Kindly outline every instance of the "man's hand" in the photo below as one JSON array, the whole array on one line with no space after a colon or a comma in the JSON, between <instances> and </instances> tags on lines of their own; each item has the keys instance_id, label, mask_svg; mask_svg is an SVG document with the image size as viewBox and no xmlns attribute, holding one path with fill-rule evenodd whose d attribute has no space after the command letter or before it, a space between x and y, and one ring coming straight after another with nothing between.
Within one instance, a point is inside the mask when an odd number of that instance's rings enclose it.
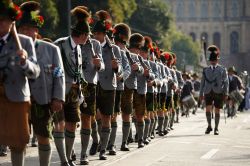
<instances>
[{"instance_id":1,"label":"man's hand","mask_svg":"<svg viewBox=\"0 0 250 166\"><path fill-rule=\"evenodd\" d=\"M117 59L113 59L111 63L112 67L112 69L117 69L118 67L118 63Z\"/></svg>"},{"instance_id":2,"label":"man's hand","mask_svg":"<svg viewBox=\"0 0 250 166\"><path fill-rule=\"evenodd\" d=\"M55 99L54 99L51 104L51 110L54 112L58 112L62 110L63 108L63 102L59 100Z\"/></svg>"},{"instance_id":3,"label":"man's hand","mask_svg":"<svg viewBox=\"0 0 250 166\"><path fill-rule=\"evenodd\" d=\"M200 101L203 101L204 100L204 96L200 96Z\"/></svg>"},{"instance_id":4,"label":"man's hand","mask_svg":"<svg viewBox=\"0 0 250 166\"><path fill-rule=\"evenodd\" d=\"M134 63L131 67L133 71L137 71L139 68L138 64L136 63Z\"/></svg>"},{"instance_id":5,"label":"man's hand","mask_svg":"<svg viewBox=\"0 0 250 166\"><path fill-rule=\"evenodd\" d=\"M117 81L121 81L123 78L123 76L121 75L117 75L116 77Z\"/></svg>"},{"instance_id":6,"label":"man's hand","mask_svg":"<svg viewBox=\"0 0 250 166\"><path fill-rule=\"evenodd\" d=\"M23 49L22 50L18 50L17 52L18 58L19 56L19 62L21 66L22 64L22 66L26 64L26 60L28 56L27 52Z\"/></svg>"},{"instance_id":7,"label":"man's hand","mask_svg":"<svg viewBox=\"0 0 250 166\"><path fill-rule=\"evenodd\" d=\"M149 76L149 69L145 69L144 72L144 76L147 76L145 77Z\"/></svg>"},{"instance_id":8,"label":"man's hand","mask_svg":"<svg viewBox=\"0 0 250 166\"><path fill-rule=\"evenodd\" d=\"M152 87L150 86L154 86L154 81L152 80L153 81L148 81L147 84L147 86Z\"/></svg>"},{"instance_id":9,"label":"man's hand","mask_svg":"<svg viewBox=\"0 0 250 166\"><path fill-rule=\"evenodd\" d=\"M94 57L92 62L97 68L101 66L101 61L99 57L97 56L95 56L95 59Z\"/></svg>"}]
</instances>

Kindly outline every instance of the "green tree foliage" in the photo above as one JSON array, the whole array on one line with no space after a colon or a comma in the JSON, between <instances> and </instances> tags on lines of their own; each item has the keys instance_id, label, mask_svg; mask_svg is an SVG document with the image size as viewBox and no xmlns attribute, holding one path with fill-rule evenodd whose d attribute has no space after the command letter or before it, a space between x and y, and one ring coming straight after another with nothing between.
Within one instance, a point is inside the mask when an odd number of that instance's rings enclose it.
<instances>
[{"instance_id":1,"label":"green tree foliage","mask_svg":"<svg viewBox=\"0 0 250 166\"><path fill-rule=\"evenodd\" d=\"M201 51L201 49L199 43L195 42L192 41L192 38L178 31L173 27L172 26L166 38L163 39L164 47L167 51L170 50L175 53L176 53L177 57L177 67L182 70L186 67L184 66L187 65L197 66L199 62L199 58Z\"/></svg>"},{"instance_id":2,"label":"green tree foliage","mask_svg":"<svg viewBox=\"0 0 250 166\"><path fill-rule=\"evenodd\" d=\"M155 40L159 41L164 38L164 36L168 30L171 19L171 17L169 13L168 6L161 0L136 0L137 5L137 9L132 15L129 21L129 23L133 31L141 33L141 34L150 36Z\"/></svg>"},{"instance_id":3,"label":"green tree foliage","mask_svg":"<svg viewBox=\"0 0 250 166\"><path fill-rule=\"evenodd\" d=\"M111 12L114 19L114 22L118 23L121 22L128 20L133 13L136 9L137 4L136 6L135 0L128 0L124 1L118 0L108 0L109 5L110 9Z\"/></svg>"},{"instance_id":4,"label":"green tree foliage","mask_svg":"<svg viewBox=\"0 0 250 166\"><path fill-rule=\"evenodd\" d=\"M78 6L79 5L83 5L87 6L92 13L94 13L99 10L106 10L110 12L112 16L114 23L124 22L125 21L129 19L132 14L136 9L136 4L135 0L94 0L72 0L72 7Z\"/></svg>"}]
</instances>

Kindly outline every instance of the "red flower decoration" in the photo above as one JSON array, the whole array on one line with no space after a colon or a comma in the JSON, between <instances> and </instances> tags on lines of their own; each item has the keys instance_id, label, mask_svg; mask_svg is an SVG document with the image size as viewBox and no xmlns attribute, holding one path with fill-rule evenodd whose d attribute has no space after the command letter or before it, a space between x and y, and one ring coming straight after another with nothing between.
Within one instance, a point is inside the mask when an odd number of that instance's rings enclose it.
<instances>
[{"instance_id":1,"label":"red flower decoration","mask_svg":"<svg viewBox=\"0 0 250 166\"><path fill-rule=\"evenodd\" d=\"M89 24L93 24L94 22L93 18L89 18L88 21Z\"/></svg>"},{"instance_id":2,"label":"red flower decoration","mask_svg":"<svg viewBox=\"0 0 250 166\"><path fill-rule=\"evenodd\" d=\"M15 10L16 17L15 15L15 20L20 20L22 16L22 12L20 8L18 8L20 7L14 4L13 7L14 12Z\"/></svg>"},{"instance_id":3,"label":"red flower decoration","mask_svg":"<svg viewBox=\"0 0 250 166\"><path fill-rule=\"evenodd\" d=\"M110 22L105 21L105 26L106 30L110 30L112 28L112 24L111 26Z\"/></svg>"},{"instance_id":4,"label":"red flower decoration","mask_svg":"<svg viewBox=\"0 0 250 166\"><path fill-rule=\"evenodd\" d=\"M165 53L164 56L167 61L169 60L171 55L169 53Z\"/></svg>"}]
</instances>

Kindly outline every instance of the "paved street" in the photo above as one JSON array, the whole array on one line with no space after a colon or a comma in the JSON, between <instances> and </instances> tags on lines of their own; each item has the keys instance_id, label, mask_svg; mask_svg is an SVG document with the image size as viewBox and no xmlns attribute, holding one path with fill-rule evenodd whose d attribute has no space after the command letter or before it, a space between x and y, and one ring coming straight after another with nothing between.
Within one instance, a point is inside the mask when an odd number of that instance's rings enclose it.
<instances>
[{"instance_id":1,"label":"paved street","mask_svg":"<svg viewBox=\"0 0 250 166\"><path fill-rule=\"evenodd\" d=\"M98 160L98 156L90 156L90 165L113 166L125 166L129 165L144 166L216 166L250 166L250 112L239 113L235 119L227 119L226 125L223 115L221 118L220 125L220 136L214 136L213 134L207 135L204 134L206 127L206 121L204 113L200 110L196 116L192 115L188 118L181 118L181 123L175 125L175 130L170 133L167 137L156 137L149 145L142 149L137 149L137 143L130 144L131 150L130 152L121 152L120 150L116 156L109 156L109 159L105 161ZM38 165L37 148L33 148L29 147L27 150L26 159L26 166L34 166ZM59 165L59 159L55 147L53 147L52 165ZM11 165L9 156L0 158L0 166L7 166ZM75 147L79 161L80 148L80 142L79 131L78 133ZM121 139L121 126L118 127L117 149L120 149ZM121 120L119 120L119 124L121 125Z\"/></svg>"}]
</instances>

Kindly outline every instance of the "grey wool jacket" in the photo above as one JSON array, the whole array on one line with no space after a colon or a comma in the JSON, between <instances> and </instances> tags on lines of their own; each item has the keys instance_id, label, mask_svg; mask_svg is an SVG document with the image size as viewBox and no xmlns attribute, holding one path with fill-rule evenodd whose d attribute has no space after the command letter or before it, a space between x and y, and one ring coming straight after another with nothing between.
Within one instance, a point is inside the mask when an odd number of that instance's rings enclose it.
<instances>
[{"instance_id":1,"label":"grey wool jacket","mask_svg":"<svg viewBox=\"0 0 250 166\"><path fill-rule=\"evenodd\" d=\"M200 96L205 96L203 95L210 93L212 90L214 93L228 95L229 87L229 81L226 69L222 66L221 65L217 65L213 70L211 66L210 66L203 69L202 77L201 82L200 92Z\"/></svg>"},{"instance_id":2,"label":"grey wool jacket","mask_svg":"<svg viewBox=\"0 0 250 166\"><path fill-rule=\"evenodd\" d=\"M148 60L142 59L144 63L147 67L149 70L149 76L139 75L137 78L137 93L140 94L146 94L147 92L147 81L150 80L154 80L155 76L154 73L153 73ZM142 63L141 64L143 67Z\"/></svg>"},{"instance_id":3,"label":"grey wool jacket","mask_svg":"<svg viewBox=\"0 0 250 166\"><path fill-rule=\"evenodd\" d=\"M154 75L155 76L154 81L155 86L148 86L148 91L149 93L153 93L157 91L157 87L156 84L159 79L160 81L160 73L158 72L160 72L157 64L153 61L149 61L150 66L152 70L152 72Z\"/></svg>"},{"instance_id":4,"label":"grey wool jacket","mask_svg":"<svg viewBox=\"0 0 250 166\"><path fill-rule=\"evenodd\" d=\"M100 72L104 70L105 68L102 55L102 49L99 41L91 38L86 42L86 44L81 46L82 55L83 65L83 70L85 78L88 83L92 83L96 85L97 85L98 79L98 72ZM98 68L92 63L93 59L93 56L98 56L96 57L100 58L101 64L99 68ZM92 54L94 53L95 55ZM92 50L93 48L93 52Z\"/></svg>"},{"instance_id":5,"label":"grey wool jacket","mask_svg":"<svg viewBox=\"0 0 250 166\"><path fill-rule=\"evenodd\" d=\"M28 79L35 79L39 76L40 72L40 69L38 63L37 65L37 60L34 46L33 42L31 38L24 35L18 35L20 39L21 44L23 48L27 53L28 57L24 66L19 65L18 55L16 54L17 50L17 45L14 38L13 38L11 34L9 34L7 41L3 47L0 53L0 71L4 77L2 82L5 90L6 97L11 101L15 102L19 102L30 101L30 89L28 81Z\"/></svg>"},{"instance_id":6,"label":"grey wool jacket","mask_svg":"<svg viewBox=\"0 0 250 166\"><path fill-rule=\"evenodd\" d=\"M51 99L57 99L63 101L65 101L65 77L62 59L61 56L60 50L56 45L40 40L36 40L35 43L35 48L37 56L37 60L41 70L40 76L36 79L28 81L30 82L31 92L33 98L36 102L37 103L41 105L48 104L53 100Z\"/></svg>"},{"instance_id":7,"label":"grey wool jacket","mask_svg":"<svg viewBox=\"0 0 250 166\"><path fill-rule=\"evenodd\" d=\"M99 73L99 82L101 87L105 90L116 90L117 86L117 81L116 74L122 74L122 59L120 49L119 47L113 44L110 46L107 42L104 47L102 49L103 60L105 65L105 70ZM113 70L111 64L112 58L116 58L118 62L118 66L117 70ZM114 52L114 56L113 54Z\"/></svg>"},{"instance_id":8,"label":"grey wool jacket","mask_svg":"<svg viewBox=\"0 0 250 166\"><path fill-rule=\"evenodd\" d=\"M127 58L126 53L124 50L121 50L122 64L122 72L123 72L122 76L122 80L118 81L117 84L117 90L124 90L124 83L129 76L131 72L131 68L129 64L129 62Z\"/></svg>"},{"instance_id":9,"label":"grey wool jacket","mask_svg":"<svg viewBox=\"0 0 250 166\"><path fill-rule=\"evenodd\" d=\"M139 60L138 55L130 52L126 52L126 54L130 57L133 62L133 63L137 63L139 67L140 68L136 71L131 70L131 73L127 79L126 78L125 85L127 88L136 90L137 88L137 77L141 75L143 75L144 71L143 67L141 65ZM132 65L130 61L129 64L130 62L130 66Z\"/></svg>"},{"instance_id":10,"label":"grey wool jacket","mask_svg":"<svg viewBox=\"0 0 250 166\"><path fill-rule=\"evenodd\" d=\"M78 69L81 76L81 78L85 79L84 78L82 67L82 57L80 45L77 45L76 48L73 48L71 41L71 37L66 37L58 39L54 42L60 49L62 57L64 68L65 77L66 89L65 94L67 95L69 92L72 86L72 84L75 84L76 82L75 78L72 74L71 70L74 71L77 69ZM76 66L76 59L78 62L78 66ZM75 55L77 52L77 60L75 56Z\"/></svg>"}]
</instances>

